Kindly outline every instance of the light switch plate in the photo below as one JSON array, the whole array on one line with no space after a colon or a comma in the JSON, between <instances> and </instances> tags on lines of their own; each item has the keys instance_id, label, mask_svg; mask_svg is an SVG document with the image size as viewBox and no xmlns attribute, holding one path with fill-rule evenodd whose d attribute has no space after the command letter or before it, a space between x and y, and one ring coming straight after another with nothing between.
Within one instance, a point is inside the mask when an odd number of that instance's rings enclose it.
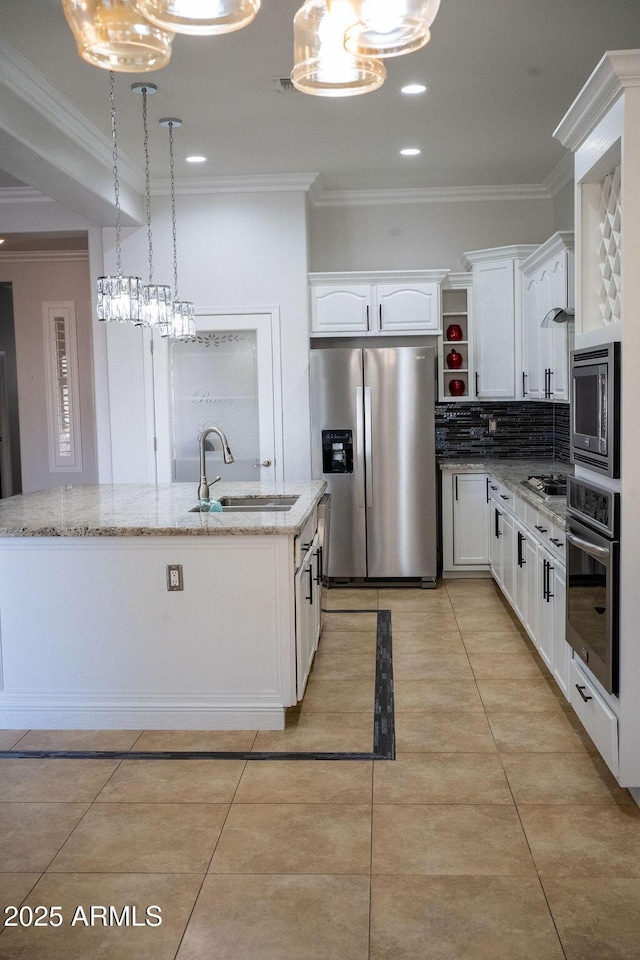
<instances>
[{"instance_id":1,"label":"light switch plate","mask_svg":"<svg viewBox=\"0 0 640 960\"><path fill-rule=\"evenodd\" d=\"M183 582L183 572L182 565L176 564L174 565L167 565L167 589L170 591L181 591L184 589Z\"/></svg>"}]
</instances>

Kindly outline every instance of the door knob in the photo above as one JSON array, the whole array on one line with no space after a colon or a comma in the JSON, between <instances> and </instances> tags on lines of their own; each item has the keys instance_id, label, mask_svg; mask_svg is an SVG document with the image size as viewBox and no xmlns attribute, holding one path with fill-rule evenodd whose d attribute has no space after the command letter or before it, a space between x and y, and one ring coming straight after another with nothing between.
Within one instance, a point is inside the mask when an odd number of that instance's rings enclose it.
<instances>
[{"instance_id":1,"label":"door knob","mask_svg":"<svg viewBox=\"0 0 640 960\"><path fill-rule=\"evenodd\" d=\"M272 464L272 460L268 458L265 459L261 461L261 465L264 467L270 467Z\"/></svg>"}]
</instances>

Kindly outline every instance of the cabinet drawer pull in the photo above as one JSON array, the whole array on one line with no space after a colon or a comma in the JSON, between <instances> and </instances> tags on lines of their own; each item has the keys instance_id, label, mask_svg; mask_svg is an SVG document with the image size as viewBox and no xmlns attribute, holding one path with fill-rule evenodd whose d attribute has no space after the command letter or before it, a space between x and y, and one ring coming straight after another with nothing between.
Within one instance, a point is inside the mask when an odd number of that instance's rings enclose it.
<instances>
[{"instance_id":1,"label":"cabinet drawer pull","mask_svg":"<svg viewBox=\"0 0 640 960\"><path fill-rule=\"evenodd\" d=\"M510 495L500 494L500 496L503 500L507 500L510 499Z\"/></svg>"},{"instance_id":2,"label":"cabinet drawer pull","mask_svg":"<svg viewBox=\"0 0 640 960\"><path fill-rule=\"evenodd\" d=\"M489 503L490 501L490 495L489 490L490 488L489 479L490 478L486 477L486 502Z\"/></svg>"},{"instance_id":3,"label":"cabinet drawer pull","mask_svg":"<svg viewBox=\"0 0 640 960\"><path fill-rule=\"evenodd\" d=\"M586 686L577 684L575 686L584 702L587 702L593 699L591 695L587 695L583 692L586 690Z\"/></svg>"},{"instance_id":4,"label":"cabinet drawer pull","mask_svg":"<svg viewBox=\"0 0 640 960\"><path fill-rule=\"evenodd\" d=\"M528 375L523 370L522 375L522 390L523 398L527 396L528 392L526 388L526 383Z\"/></svg>"},{"instance_id":5,"label":"cabinet drawer pull","mask_svg":"<svg viewBox=\"0 0 640 960\"><path fill-rule=\"evenodd\" d=\"M490 484L491 490L495 491L498 490L498 487Z\"/></svg>"},{"instance_id":6,"label":"cabinet drawer pull","mask_svg":"<svg viewBox=\"0 0 640 960\"><path fill-rule=\"evenodd\" d=\"M550 537L550 542L554 544L559 549L564 547L564 544L556 538Z\"/></svg>"},{"instance_id":7,"label":"cabinet drawer pull","mask_svg":"<svg viewBox=\"0 0 640 960\"><path fill-rule=\"evenodd\" d=\"M543 527L539 525L535 525L535 529L539 531L541 533L547 533L548 531L548 529Z\"/></svg>"},{"instance_id":8,"label":"cabinet drawer pull","mask_svg":"<svg viewBox=\"0 0 640 960\"><path fill-rule=\"evenodd\" d=\"M370 309L368 304L366 307L366 327L367 331L370 331Z\"/></svg>"}]
</instances>

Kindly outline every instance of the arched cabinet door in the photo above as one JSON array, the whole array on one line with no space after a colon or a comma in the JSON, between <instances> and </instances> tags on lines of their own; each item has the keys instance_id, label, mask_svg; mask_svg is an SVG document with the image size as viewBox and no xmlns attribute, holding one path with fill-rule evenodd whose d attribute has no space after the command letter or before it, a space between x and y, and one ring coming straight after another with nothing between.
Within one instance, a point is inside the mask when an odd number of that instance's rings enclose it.
<instances>
[{"instance_id":1,"label":"arched cabinet door","mask_svg":"<svg viewBox=\"0 0 640 960\"><path fill-rule=\"evenodd\" d=\"M403 332L411 331L436 333L440 332L441 313L440 306L440 285L436 283L413 284L409 285L381 284L375 286L376 318L379 329L386 332L396 331Z\"/></svg>"},{"instance_id":2,"label":"arched cabinet door","mask_svg":"<svg viewBox=\"0 0 640 960\"><path fill-rule=\"evenodd\" d=\"M311 320L313 333L325 333L333 335L349 335L369 332L372 320L371 313L371 288L369 284L353 284L339 287L335 285L322 285L314 286L311 291Z\"/></svg>"}]
</instances>

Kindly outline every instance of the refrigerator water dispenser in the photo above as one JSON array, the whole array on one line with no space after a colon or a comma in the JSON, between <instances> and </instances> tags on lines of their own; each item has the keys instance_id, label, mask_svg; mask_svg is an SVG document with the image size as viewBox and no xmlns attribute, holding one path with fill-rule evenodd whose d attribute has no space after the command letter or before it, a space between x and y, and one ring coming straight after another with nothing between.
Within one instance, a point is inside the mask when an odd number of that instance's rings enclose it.
<instances>
[{"instance_id":1,"label":"refrigerator water dispenser","mask_svg":"<svg viewBox=\"0 0 640 960\"><path fill-rule=\"evenodd\" d=\"M353 438L351 430L322 430L322 450L323 474L353 474Z\"/></svg>"}]
</instances>

